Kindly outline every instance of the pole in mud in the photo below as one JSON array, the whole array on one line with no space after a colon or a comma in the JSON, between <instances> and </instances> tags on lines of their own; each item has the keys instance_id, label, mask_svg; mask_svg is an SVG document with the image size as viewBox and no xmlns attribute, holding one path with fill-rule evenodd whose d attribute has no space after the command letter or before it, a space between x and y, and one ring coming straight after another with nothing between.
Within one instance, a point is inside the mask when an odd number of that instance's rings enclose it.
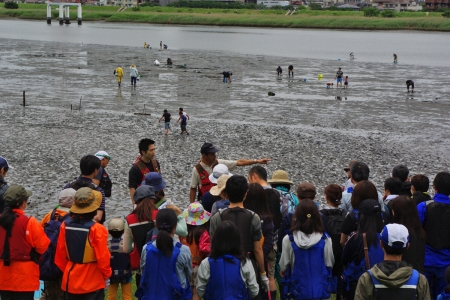
<instances>
[{"instance_id":1,"label":"pole in mud","mask_svg":"<svg viewBox=\"0 0 450 300\"><path fill-rule=\"evenodd\" d=\"M23 91L23 107L27 106L26 105L26 98L25 93L27 92Z\"/></svg>"},{"instance_id":2,"label":"pole in mud","mask_svg":"<svg viewBox=\"0 0 450 300\"><path fill-rule=\"evenodd\" d=\"M82 97L81 95L80 100L79 108L81 111L81 105Z\"/></svg>"}]
</instances>

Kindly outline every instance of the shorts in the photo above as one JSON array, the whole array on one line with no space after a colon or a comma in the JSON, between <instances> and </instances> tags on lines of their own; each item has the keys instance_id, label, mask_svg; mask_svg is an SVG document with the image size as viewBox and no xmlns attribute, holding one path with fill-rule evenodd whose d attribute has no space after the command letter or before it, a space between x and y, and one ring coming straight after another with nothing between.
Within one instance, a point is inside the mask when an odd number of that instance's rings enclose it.
<instances>
[{"instance_id":1,"label":"shorts","mask_svg":"<svg viewBox=\"0 0 450 300\"><path fill-rule=\"evenodd\" d=\"M170 129L170 122L165 122L165 129Z\"/></svg>"},{"instance_id":2,"label":"shorts","mask_svg":"<svg viewBox=\"0 0 450 300\"><path fill-rule=\"evenodd\" d=\"M198 283L198 270L199 266L196 266L192 268L192 274L191 278L190 283L191 286L195 286L196 287Z\"/></svg>"},{"instance_id":3,"label":"shorts","mask_svg":"<svg viewBox=\"0 0 450 300\"><path fill-rule=\"evenodd\" d=\"M182 131L186 131L186 125L181 125L181 129Z\"/></svg>"},{"instance_id":4,"label":"shorts","mask_svg":"<svg viewBox=\"0 0 450 300\"><path fill-rule=\"evenodd\" d=\"M348 85L348 82L344 82L344 85Z\"/></svg>"},{"instance_id":5,"label":"shorts","mask_svg":"<svg viewBox=\"0 0 450 300\"><path fill-rule=\"evenodd\" d=\"M337 78L337 83L341 83L342 82L342 78Z\"/></svg>"},{"instance_id":6,"label":"shorts","mask_svg":"<svg viewBox=\"0 0 450 300\"><path fill-rule=\"evenodd\" d=\"M274 278L276 261L276 256L277 252L276 247L275 245L269 253L267 258L268 262L268 272L267 277L270 278Z\"/></svg>"}]
</instances>

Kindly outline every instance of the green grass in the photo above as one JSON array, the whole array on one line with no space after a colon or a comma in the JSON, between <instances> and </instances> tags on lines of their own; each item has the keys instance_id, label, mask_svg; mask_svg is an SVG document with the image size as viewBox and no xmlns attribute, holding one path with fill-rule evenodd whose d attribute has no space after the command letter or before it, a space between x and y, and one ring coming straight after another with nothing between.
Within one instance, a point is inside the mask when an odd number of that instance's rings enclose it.
<instances>
[{"instance_id":1,"label":"green grass","mask_svg":"<svg viewBox=\"0 0 450 300\"><path fill-rule=\"evenodd\" d=\"M443 18L441 13L429 13L429 17L423 12L408 12L398 13L392 18L373 17L369 18L363 16L363 12L353 11L341 11L301 10L290 16L285 16L285 11L277 10L224 9L161 7L141 7L139 11L134 11L129 8L122 12L117 12L118 6L83 6L83 20L88 21L129 22L159 24L207 25L222 26L274 27L289 28L351 29L376 30L417 30L440 31L450 31L450 18ZM9 17L42 20L46 20L46 5L24 4L19 4L19 9L11 10L0 6L0 18ZM72 8L71 19L76 19L76 10ZM58 11L52 10L53 17L57 17Z\"/></svg>"}]
</instances>

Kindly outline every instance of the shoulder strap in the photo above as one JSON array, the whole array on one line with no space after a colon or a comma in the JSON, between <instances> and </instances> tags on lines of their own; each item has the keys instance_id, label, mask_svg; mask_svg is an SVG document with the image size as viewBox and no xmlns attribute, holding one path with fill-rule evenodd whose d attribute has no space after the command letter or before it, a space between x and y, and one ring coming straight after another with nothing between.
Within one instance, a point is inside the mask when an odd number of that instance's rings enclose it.
<instances>
[{"instance_id":1,"label":"shoulder strap","mask_svg":"<svg viewBox=\"0 0 450 300\"><path fill-rule=\"evenodd\" d=\"M197 171L201 178L201 175L205 172L207 171L201 166L200 162L196 164L195 167Z\"/></svg>"},{"instance_id":2,"label":"shoulder strap","mask_svg":"<svg viewBox=\"0 0 450 300\"><path fill-rule=\"evenodd\" d=\"M368 248L367 244L366 233L363 233L363 237L364 251L365 258L366 270L369 270L370 268L370 261L368 253Z\"/></svg>"},{"instance_id":3,"label":"shoulder strap","mask_svg":"<svg viewBox=\"0 0 450 300\"><path fill-rule=\"evenodd\" d=\"M52 214L51 212L50 220L56 220L56 215L55 217L56 213L56 209L57 208L53 209Z\"/></svg>"}]
</instances>

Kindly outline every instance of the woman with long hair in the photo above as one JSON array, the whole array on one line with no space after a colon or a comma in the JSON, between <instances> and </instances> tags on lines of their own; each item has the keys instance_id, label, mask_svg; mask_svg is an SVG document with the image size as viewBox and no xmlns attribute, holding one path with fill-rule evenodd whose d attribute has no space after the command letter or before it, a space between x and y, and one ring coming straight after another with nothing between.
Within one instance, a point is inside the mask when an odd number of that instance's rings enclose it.
<instances>
[{"instance_id":1,"label":"woman with long hair","mask_svg":"<svg viewBox=\"0 0 450 300\"><path fill-rule=\"evenodd\" d=\"M252 183L248 185L248 190L247 195L243 204L245 208L254 212L260 217L261 223L261 229L263 237L261 241L263 250L265 270L268 275L269 283L269 288L273 296L276 296L276 285L274 275L269 272L270 269L268 264L272 263L274 268L276 260L276 255L274 255L269 259L269 255L277 240L276 236L278 232L274 231L273 217L270 211L265 190L259 183Z\"/></svg>"},{"instance_id":2,"label":"woman with long hair","mask_svg":"<svg viewBox=\"0 0 450 300\"><path fill-rule=\"evenodd\" d=\"M391 217L392 222L404 225L409 230L410 246L403 254L402 259L412 265L414 269L418 270L420 273L424 273L424 264L425 250L426 234L421 225L419 220L417 208L414 201L413 201L407 196L402 195L397 197L391 201L392 216Z\"/></svg>"},{"instance_id":3,"label":"woman with long hair","mask_svg":"<svg viewBox=\"0 0 450 300\"><path fill-rule=\"evenodd\" d=\"M347 215L348 211L339 207L341 205L342 193L342 188L336 184L331 184L326 186L324 192L325 198L327 202L320 211L322 213L325 229L332 239L333 253L335 260L332 272L333 278L333 287L332 292L336 291L336 295L337 299L341 299L342 291L342 281L341 276L343 271L343 267L341 259L343 247L340 243L342 223Z\"/></svg>"},{"instance_id":4,"label":"woman with long hair","mask_svg":"<svg viewBox=\"0 0 450 300\"><path fill-rule=\"evenodd\" d=\"M1 299L6 300L20 299L27 300L33 300L34 296L34 291L39 289L39 266L38 264L39 256L45 252L50 242L38 221L32 217L27 217L24 212L27 207L28 198L32 195L31 191L26 191L22 186L16 185L12 185L3 193L3 198L5 206L0 218L0 295Z\"/></svg>"},{"instance_id":5,"label":"woman with long hair","mask_svg":"<svg viewBox=\"0 0 450 300\"><path fill-rule=\"evenodd\" d=\"M140 262L142 249L146 242L148 232L155 228L154 224L158 211L155 205L156 197L153 187L148 185L141 185L135 190L134 199L136 206L132 212L126 218L127 224L123 238L124 240L124 253L130 253L130 260L132 269L137 270L136 277L136 284L138 285L140 281ZM178 214L178 223L176 235L187 236L187 230L186 223L180 210L175 206L166 206L172 209Z\"/></svg>"},{"instance_id":6,"label":"woman with long hair","mask_svg":"<svg viewBox=\"0 0 450 300\"><path fill-rule=\"evenodd\" d=\"M343 247L351 233L356 231L358 227L359 209L360 204L367 199L378 199L378 193L374 184L368 180L364 180L359 182L356 184L352 193L351 200L352 211L347 215L342 225L340 245L341 244Z\"/></svg>"},{"instance_id":7,"label":"woman with long hair","mask_svg":"<svg viewBox=\"0 0 450 300\"><path fill-rule=\"evenodd\" d=\"M283 238L280 265L281 274L284 278L284 298L289 298L296 294L295 299L327 299L330 297L331 271L334 264L334 259L331 239L325 232L320 215L319 211L314 201L310 200L302 200L295 210L290 233Z\"/></svg>"},{"instance_id":8,"label":"woman with long hair","mask_svg":"<svg viewBox=\"0 0 450 300\"><path fill-rule=\"evenodd\" d=\"M344 268L343 278L345 287L343 292L345 300L354 299L357 282L359 278L367 269L366 265L369 264L370 268L384 259L384 255L379 243L380 239L380 233L383 227L383 222L381 214L381 208L378 200L370 199L366 199L359 204L358 211L358 230L352 234L343 248L342 257L342 261ZM368 248L367 259L364 251L365 243Z\"/></svg>"},{"instance_id":9,"label":"woman with long hair","mask_svg":"<svg viewBox=\"0 0 450 300\"><path fill-rule=\"evenodd\" d=\"M256 276L251 261L246 256L242 247L240 233L235 224L230 221L223 221L217 227L214 233L210 257L203 260L200 265L198 272L198 279L197 292L199 297L207 300L220 299L249 299L258 295L259 291L259 287L256 281Z\"/></svg>"},{"instance_id":10,"label":"woman with long hair","mask_svg":"<svg viewBox=\"0 0 450 300\"><path fill-rule=\"evenodd\" d=\"M192 263L190 251L188 247L178 242L174 237L177 224L177 216L173 210L167 209L163 209L158 211L156 218L156 225L159 231L155 241L148 243L143 247L141 261L141 271L142 275L139 288L136 292L137 299L150 299L185 300L192 299L192 295L190 282L192 273Z\"/></svg>"}]
</instances>

